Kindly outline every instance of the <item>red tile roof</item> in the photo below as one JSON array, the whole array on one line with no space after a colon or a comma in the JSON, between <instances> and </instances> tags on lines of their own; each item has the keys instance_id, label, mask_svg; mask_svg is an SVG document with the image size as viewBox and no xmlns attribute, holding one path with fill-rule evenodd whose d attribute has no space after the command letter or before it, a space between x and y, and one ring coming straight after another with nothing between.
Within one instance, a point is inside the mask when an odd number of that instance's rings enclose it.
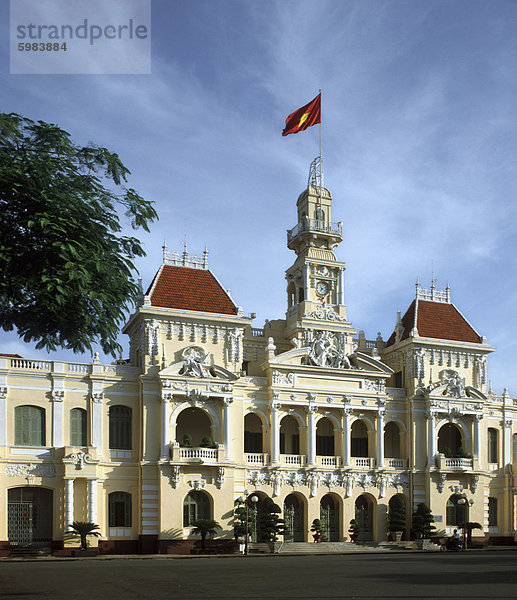
<instances>
[{"instance_id":1,"label":"red tile roof","mask_svg":"<svg viewBox=\"0 0 517 600\"><path fill-rule=\"evenodd\" d=\"M476 343L482 343L479 335L470 325L453 304L429 301L417 299L413 301L401 320L404 330L400 340L407 339L412 329L416 326L419 336L429 338ZM385 345L389 346L395 344L395 332L393 332Z\"/></svg>"},{"instance_id":2,"label":"red tile roof","mask_svg":"<svg viewBox=\"0 0 517 600\"><path fill-rule=\"evenodd\" d=\"M167 265L162 265L154 279L147 293L150 297L152 306L231 315L237 315L237 308L233 302L214 276L209 270Z\"/></svg>"},{"instance_id":3,"label":"red tile roof","mask_svg":"<svg viewBox=\"0 0 517 600\"><path fill-rule=\"evenodd\" d=\"M24 358L20 355L16 354L0 353L0 356L4 357L15 358Z\"/></svg>"}]
</instances>

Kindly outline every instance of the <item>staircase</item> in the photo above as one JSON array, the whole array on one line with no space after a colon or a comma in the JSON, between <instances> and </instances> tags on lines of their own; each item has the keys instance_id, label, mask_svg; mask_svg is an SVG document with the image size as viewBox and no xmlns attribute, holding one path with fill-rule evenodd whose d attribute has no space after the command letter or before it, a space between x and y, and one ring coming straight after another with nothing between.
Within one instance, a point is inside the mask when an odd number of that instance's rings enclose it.
<instances>
[{"instance_id":1,"label":"staircase","mask_svg":"<svg viewBox=\"0 0 517 600\"><path fill-rule=\"evenodd\" d=\"M52 556L52 552L50 547L45 546L41 547L35 546L11 546L10 551L10 558L34 558L46 556Z\"/></svg>"},{"instance_id":2,"label":"staircase","mask_svg":"<svg viewBox=\"0 0 517 600\"><path fill-rule=\"evenodd\" d=\"M322 542L318 543L298 542L283 543L278 554L331 554L381 552L389 552L395 550L401 550L413 548L412 542L398 544L381 542L377 543L374 542L357 544L350 542Z\"/></svg>"}]
</instances>

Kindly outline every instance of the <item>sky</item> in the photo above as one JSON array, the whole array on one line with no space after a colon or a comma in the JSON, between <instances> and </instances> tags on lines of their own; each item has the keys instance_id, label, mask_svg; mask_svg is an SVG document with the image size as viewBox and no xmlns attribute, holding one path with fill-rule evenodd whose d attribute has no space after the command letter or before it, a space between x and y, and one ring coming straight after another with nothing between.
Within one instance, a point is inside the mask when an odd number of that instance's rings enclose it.
<instances>
[{"instance_id":1,"label":"sky","mask_svg":"<svg viewBox=\"0 0 517 600\"><path fill-rule=\"evenodd\" d=\"M517 396L516 267L517 101L517 4L516 0L159 0L151 0L151 74L79 75L10 74L9 1L0 0L0 110L58 124L79 144L93 142L118 153L131 172L129 185L155 204L160 217L148 233L138 232L148 255L136 262L146 287L161 264L164 240L170 251L182 251L185 237L192 255L209 249L209 266L245 313L257 313L253 326L262 327L265 319L284 318L287 304L285 272L296 256L286 247L286 230L296 226L296 198L306 188L309 164L319 153L318 126L296 135L281 136L286 116L322 92L322 129L325 184L333 194L333 221L343 221L344 239L335 254L346 263L345 290L349 320L371 340L380 332L385 340L392 333L398 309L404 313L414 297L416 278L427 288L434 274L439 290L450 284L453 303L497 351L489 357L489 379L496 394L506 387ZM35 359L49 355L19 341L15 333L0 332L0 351ZM91 361L91 357L60 350L50 356L57 360ZM117 0L104 3L116 9ZM127 353L127 337L120 337ZM50 11L54 0L44 1Z\"/></svg>"}]
</instances>

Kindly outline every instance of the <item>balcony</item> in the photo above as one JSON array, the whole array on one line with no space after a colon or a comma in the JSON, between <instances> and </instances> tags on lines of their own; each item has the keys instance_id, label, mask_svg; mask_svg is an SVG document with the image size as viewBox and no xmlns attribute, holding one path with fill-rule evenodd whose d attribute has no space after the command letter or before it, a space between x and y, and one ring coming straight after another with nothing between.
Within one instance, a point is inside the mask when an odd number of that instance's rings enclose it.
<instances>
[{"instance_id":1,"label":"balcony","mask_svg":"<svg viewBox=\"0 0 517 600\"><path fill-rule=\"evenodd\" d=\"M280 454L280 458L281 464L289 466L294 466L301 467L306 465L306 455L296 455Z\"/></svg>"},{"instance_id":2,"label":"balcony","mask_svg":"<svg viewBox=\"0 0 517 600\"><path fill-rule=\"evenodd\" d=\"M262 453L245 453L245 463L250 465L254 465L261 466L268 464L269 460L269 455Z\"/></svg>"},{"instance_id":3,"label":"balcony","mask_svg":"<svg viewBox=\"0 0 517 600\"><path fill-rule=\"evenodd\" d=\"M216 463L224 461L224 445L218 443L217 448L195 447L181 447L174 441L171 445L171 458L173 462L181 462L202 464L203 463Z\"/></svg>"},{"instance_id":4,"label":"balcony","mask_svg":"<svg viewBox=\"0 0 517 600\"><path fill-rule=\"evenodd\" d=\"M399 469L403 470L408 468L407 467L408 461L406 458L386 458L385 461L388 468Z\"/></svg>"},{"instance_id":5,"label":"balcony","mask_svg":"<svg viewBox=\"0 0 517 600\"><path fill-rule=\"evenodd\" d=\"M305 233L316 233L320 235L326 235L329 237L335 238L340 242L342 239L342 222L333 223L322 220L312 219L306 217L294 227L287 231L287 237L288 245L299 235Z\"/></svg>"},{"instance_id":6,"label":"balcony","mask_svg":"<svg viewBox=\"0 0 517 600\"><path fill-rule=\"evenodd\" d=\"M370 469L375 467L376 462L376 458L356 457L352 457L352 465L358 468L366 468Z\"/></svg>"},{"instance_id":7,"label":"balcony","mask_svg":"<svg viewBox=\"0 0 517 600\"><path fill-rule=\"evenodd\" d=\"M318 466L329 468L338 468L341 464L341 458L338 456L317 456L317 462Z\"/></svg>"},{"instance_id":8,"label":"balcony","mask_svg":"<svg viewBox=\"0 0 517 600\"><path fill-rule=\"evenodd\" d=\"M438 469L447 469L460 471L473 470L473 458L461 458L457 457L451 458L446 458L443 454L439 453L436 456L436 465Z\"/></svg>"}]
</instances>

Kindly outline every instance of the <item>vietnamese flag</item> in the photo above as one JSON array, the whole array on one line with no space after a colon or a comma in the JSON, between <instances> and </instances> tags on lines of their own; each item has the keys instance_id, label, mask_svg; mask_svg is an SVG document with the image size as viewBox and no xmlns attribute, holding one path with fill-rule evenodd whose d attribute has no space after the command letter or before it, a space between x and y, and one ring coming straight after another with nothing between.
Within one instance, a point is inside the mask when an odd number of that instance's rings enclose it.
<instances>
[{"instance_id":1,"label":"vietnamese flag","mask_svg":"<svg viewBox=\"0 0 517 600\"><path fill-rule=\"evenodd\" d=\"M286 120L286 125L282 133L282 137L292 133L296 133L321 122L321 91L317 97L306 105L298 109L289 115Z\"/></svg>"}]
</instances>

